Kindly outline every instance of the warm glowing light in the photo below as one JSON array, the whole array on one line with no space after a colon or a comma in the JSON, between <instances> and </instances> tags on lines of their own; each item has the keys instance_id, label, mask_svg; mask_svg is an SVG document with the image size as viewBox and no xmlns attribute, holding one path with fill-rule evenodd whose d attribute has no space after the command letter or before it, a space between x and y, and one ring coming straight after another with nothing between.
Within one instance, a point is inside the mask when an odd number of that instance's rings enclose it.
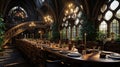
<instances>
[{"instance_id":1,"label":"warm glowing light","mask_svg":"<svg viewBox=\"0 0 120 67\"><path fill-rule=\"evenodd\" d=\"M77 6L75 9L75 5L73 3L69 3L66 8L65 12L65 16L72 15L72 14L76 14L78 12L79 8Z\"/></svg>"},{"instance_id":2,"label":"warm glowing light","mask_svg":"<svg viewBox=\"0 0 120 67\"><path fill-rule=\"evenodd\" d=\"M83 11L83 6L81 4L80 6Z\"/></svg>"},{"instance_id":3,"label":"warm glowing light","mask_svg":"<svg viewBox=\"0 0 120 67\"><path fill-rule=\"evenodd\" d=\"M42 31L38 31L38 33L42 33Z\"/></svg>"},{"instance_id":4,"label":"warm glowing light","mask_svg":"<svg viewBox=\"0 0 120 67\"><path fill-rule=\"evenodd\" d=\"M73 13L73 8L72 9L71 7L70 12Z\"/></svg>"},{"instance_id":5,"label":"warm glowing light","mask_svg":"<svg viewBox=\"0 0 120 67\"><path fill-rule=\"evenodd\" d=\"M74 13L77 13L79 11L79 7L76 7L74 11Z\"/></svg>"},{"instance_id":6,"label":"warm glowing light","mask_svg":"<svg viewBox=\"0 0 120 67\"><path fill-rule=\"evenodd\" d=\"M44 18L44 21L47 23L53 23L54 22L52 17L50 15L46 15Z\"/></svg>"},{"instance_id":7,"label":"warm glowing light","mask_svg":"<svg viewBox=\"0 0 120 67\"><path fill-rule=\"evenodd\" d=\"M35 27L37 25L33 22L32 21L29 25L29 27Z\"/></svg>"},{"instance_id":8,"label":"warm glowing light","mask_svg":"<svg viewBox=\"0 0 120 67\"><path fill-rule=\"evenodd\" d=\"M69 11L67 9L65 12L65 15L68 15Z\"/></svg>"},{"instance_id":9,"label":"warm glowing light","mask_svg":"<svg viewBox=\"0 0 120 67\"><path fill-rule=\"evenodd\" d=\"M73 3L71 3L67 5L69 6L67 7L71 8L73 5Z\"/></svg>"},{"instance_id":10,"label":"warm glowing light","mask_svg":"<svg viewBox=\"0 0 120 67\"><path fill-rule=\"evenodd\" d=\"M107 23L104 21L103 20L99 27L99 30L103 32L104 33L106 33L107 29Z\"/></svg>"}]
</instances>

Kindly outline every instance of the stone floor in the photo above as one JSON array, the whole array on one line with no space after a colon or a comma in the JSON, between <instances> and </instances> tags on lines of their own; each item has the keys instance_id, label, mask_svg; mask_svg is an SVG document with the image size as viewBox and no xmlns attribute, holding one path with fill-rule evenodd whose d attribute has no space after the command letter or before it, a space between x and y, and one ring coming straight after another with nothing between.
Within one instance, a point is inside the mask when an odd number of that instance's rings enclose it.
<instances>
[{"instance_id":1,"label":"stone floor","mask_svg":"<svg viewBox=\"0 0 120 67\"><path fill-rule=\"evenodd\" d=\"M25 59L22 55L23 54L19 52L15 47L9 46L9 48L5 48L3 52L3 56L0 56L0 67L35 67L35 66L31 64L27 61Z\"/></svg>"}]
</instances>

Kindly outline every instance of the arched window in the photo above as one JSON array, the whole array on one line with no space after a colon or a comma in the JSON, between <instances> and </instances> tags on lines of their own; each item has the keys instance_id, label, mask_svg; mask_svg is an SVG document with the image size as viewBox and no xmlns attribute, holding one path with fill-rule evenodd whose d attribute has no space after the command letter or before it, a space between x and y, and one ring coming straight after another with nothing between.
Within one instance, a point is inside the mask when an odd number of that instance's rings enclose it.
<instances>
[{"instance_id":1,"label":"arched window","mask_svg":"<svg viewBox=\"0 0 120 67\"><path fill-rule=\"evenodd\" d=\"M120 3L119 5L120 1L118 0L110 0L104 4L103 5L100 9L100 14L98 16L98 20L100 23L99 27L99 31L103 31L101 32L108 34L109 36L111 32L115 33L116 34L120 34L119 31L120 33L120 28L119 30L120 27L119 26L120 22L118 22L120 19L120 7L119 9ZM108 29L108 33L107 31Z\"/></svg>"},{"instance_id":2,"label":"arched window","mask_svg":"<svg viewBox=\"0 0 120 67\"><path fill-rule=\"evenodd\" d=\"M111 22L110 27L110 32L115 34L118 35L119 33L119 24L117 20L115 19Z\"/></svg>"},{"instance_id":3,"label":"arched window","mask_svg":"<svg viewBox=\"0 0 120 67\"><path fill-rule=\"evenodd\" d=\"M28 15L25 9L19 6L16 6L12 8L11 9L8 14L9 17L11 17L12 21L16 22L17 21L24 21L28 16Z\"/></svg>"},{"instance_id":4,"label":"arched window","mask_svg":"<svg viewBox=\"0 0 120 67\"><path fill-rule=\"evenodd\" d=\"M78 37L81 37L80 31L81 27L81 24L83 20L81 19L82 13L83 8L82 5L79 6L73 3L68 3L70 4L67 4L64 10L64 12L65 10L64 15L62 19L62 25L61 23L62 30L63 30L65 26L67 31L66 33L68 33L66 35L67 39L71 40L75 40L77 36ZM67 21L67 22L66 23L66 21ZM64 23L64 26L63 25Z\"/></svg>"},{"instance_id":5,"label":"arched window","mask_svg":"<svg viewBox=\"0 0 120 67\"><path fill-rule=\"evenodd\" d=\"M105 21L104 21L100 24L99 29L99 31L105 34L107 33L107 25Z\"/></svg>"}]
</instances>

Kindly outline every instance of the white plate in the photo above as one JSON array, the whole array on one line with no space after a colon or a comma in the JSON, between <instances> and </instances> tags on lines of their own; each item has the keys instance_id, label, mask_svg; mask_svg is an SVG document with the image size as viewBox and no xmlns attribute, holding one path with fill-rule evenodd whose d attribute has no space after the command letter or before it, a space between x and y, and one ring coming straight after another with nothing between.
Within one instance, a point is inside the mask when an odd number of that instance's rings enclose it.
<instances>
[{"instance_id":1,"label":"white plate","mask_svg":"<svg viewBox=\"0 0 120 67\"><path fill-rule=\"evenodd\" d=\"M60 51L60 50L56 48L53 48L50 50L55 51Z\"/></svg>"},{"instance_id":2,"label":"white plate","mask_svg":"<svg viewBox=\"0 0 120 67\"><path fill-rule=\"evenodd\" d=\"M70 52L66 51L58 51L62 54L68 54Z\"/></svg>"},{"instance_id":3,"label":"white plate","mask_svg":"<svg viewBox=\"0 0 120 67\"><path fill-rule=\"evenodd\" d=\"M102 51L102 53L108 54L112 54L112 52L108 51Z\"/></svg>"},{"instance_id":4,"label":"white plate","mask_svg":"<svg viewBox=\"0 0 120 67\"><path fill-rule=\"evenodd\" d=\"M120 54L116 53L112 53L111 56L120 57Z\"/></svg>"},{"instance_id":5,"label":"white plate","mask_svg":"<svg viewBox=\"0 0 120 67\"><path fill-rule=\"evenodd\" d=\"M68 53L67 55L71 57L80 57L82 55L78 53Z\"/></svg>"},{"instance_id":6,"label":"white plate","mask_svg":"<svg viewBox=\"0 0 120 67\"><path fill-rule=\"evenodd\" d=\"M117 59L120 60L120 54L116 53L113 53L108 56L113 59Z\"/></svg>"}]
</instances>

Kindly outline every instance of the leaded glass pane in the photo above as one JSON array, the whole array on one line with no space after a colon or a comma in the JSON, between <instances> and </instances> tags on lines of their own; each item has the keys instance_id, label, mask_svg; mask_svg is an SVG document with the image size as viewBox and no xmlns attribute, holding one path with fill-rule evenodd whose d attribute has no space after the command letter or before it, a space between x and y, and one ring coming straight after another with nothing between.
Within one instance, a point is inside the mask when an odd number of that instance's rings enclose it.
<instances>
[{"instance_id":1,"label":"leaded glass pane","mask_svg":"<svg viewBox=\"0 0 120 67\"><path fill-rule=\"evenodd\" d=\"M111 10L115 10L119 5L119 2L115 0L111 3L110 8Z\"/></svg>"},{"instance_id":2,"label":"leaded glass pane","mask_svg":"<svg viewBox=\"0 0 120 67\"><path fill-rule=\"evenodd\" d=\"M66 32L66 28L64 27L62 31L63 35L62 33L62 38L65 39L66 39L66 35L67 37Z\"/></svg>"},{"instance_id":3,"label":"leaded glass pane","mask_svg":"<svg viewBox=\"0 0 120 67\"><path fill-rule=\"evenodd\" d=\"M67 28L68 24L68 21L66 21L65 25Z\"/></svg>"},{"instance_id":4,"label":"leaded glass pane","mask_svg":"<svg viewBox=\"0 0 120 67\"><path fill-rule=\"evenodd\" d=\"M120 19L120 8L116 13L116 17Z\"/></svg>"},{"instance_id":5,"label":"leaded glass pane","mask_svg":"<svg viewBox=\"0 0 120 67\"><path fill-rule=\"evenodd\" d=\"M104 11L105 13L106 8L107 10L107 6L108 5L104 4L101 9L102 14Z\"/></svg>"},{"instance_id":6,"label":"leaded glass pane","mask_svg":"<svg viewBox=\"0 0 120 67\"><path fill-rule=\"evenodd\" d=\"M71 29L70 25L67 30L67 36L70 41L70 39Z\"/></svg>"},{"instance_id":7,"label":"leaded glass pane","mask_svg":"<svg viewBox=\"0 0 120 67\"><path fill-rule=\"evenodd\" d=\"M75 40L76 36L76 26L73 26L72 31L72 40Z\"/></svg>"},{"instance_id":8,"label":"leaded glass pane","mask_svg":"<svg viewBox=\"0 0 120 67\"><path fill-rule=\"evenodd\" d=\"M102 18L102 14L98 16L98 17L99 22Z\"/></svg>"},{"instance_id":9,"label":"leaded glass pane","mask_svg":"<svg viewBox=\"0 0 120 67\"><path fill-rule=\"evenodd\" d=\"M80 6L83 11L83 6L81 4Z\"/></svg>"},{"instance_id":10,"label":"leaded glass pane","mask_svg":"<svg viewBox=\"0 0 120 67\"><path fill-rule=\"evenodd\" d=\"M99 27L99 31L105 34L107 33L107 23L104 21L102 21Z\"/></svg>"},{"instance_id":11,"label":"leaded glass pane","mask_svg":"<svg viewBox=\"0 0 120 67\"><path fill-rule=\"evenodd\" d=\"M76 7L74 11L74 13L77 13L79 11L79 7Z\"/></svg>"},{"instance_id":12,"label":"leaded glass pane","mask_svg":"<svg viewBox=\"0 0 120 67\"><path fill-rule=\"evenodd\" d=\"M78 37L81 37L81 28L82 28L80 24L77 30L78 30Z\"/></svg>"},{"instance_id":13,"label":"leaded glass pane","mask_svg":"<svg viewBox=\"0 0 120 67\"><path fill-rule=\"evenodd\" d=\"M79 21L79 19L78 17L75 21L75 25L78 25Z\"/></svg>"},{"instance_id":14,"label":"leaded glass pane","mask_svg":"<svg viewBox=\"0 0 120 67\"><path fill-rule=\"evenodd\" d=\"M105 13L105 17L103 17L107 20L110 20L112 18L113 14L110 10Z\"/></svg>"},{"instance_id":15,"label":"leaded glass pane","mask_svg":"<svg viewBox=\"0 0 120 67\"><path fill-rule=\"evenodd\" d=\"M78 17L80 18L82 14L81 10L80 12L79 10Z\"/></svg>"},{"instance_id":16,"label":"leaded glass pane","mask_svg":"<svg viewBox=\"0 0 120 67\"><path fill-rule=\"evenodd\" d=\"M63 20L64 22L66 19L66 17L64 17Z\"/></svg>"},{"instance_id":17,"label":"leaded glass pane","mask_svg":"<svg viewBox=\"0 0 120 67\"><path fill-rule=\"evenodd\" d=\"M115 19L111 22L110 29L111 27L110 32L114 32L116 34L120 33L119 32L119 24L117 20Z\"/></svg>"}]
</instances>

